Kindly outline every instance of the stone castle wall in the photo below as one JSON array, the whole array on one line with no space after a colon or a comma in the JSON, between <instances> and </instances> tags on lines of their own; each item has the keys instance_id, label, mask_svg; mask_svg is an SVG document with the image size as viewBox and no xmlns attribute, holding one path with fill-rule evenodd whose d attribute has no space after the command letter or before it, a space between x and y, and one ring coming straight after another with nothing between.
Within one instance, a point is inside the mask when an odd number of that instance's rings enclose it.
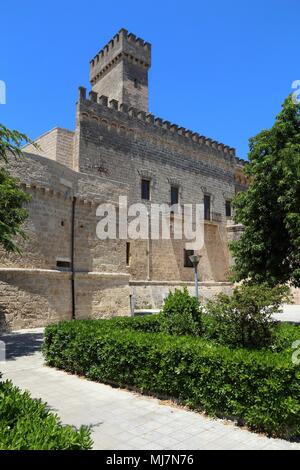
<instances>
[{"instance_id":1,"label":"stone castle wall","mask_svg":"<svg viewBox=\"0 0 300 470\"><path fill-rule=\"evenodd\" d=\"M32 154L39 155L58 162L68 167L73 169L74 140L74 132L61 128L54 128L54 129L44 134L35 140L35 144L37 144L37 147L31 144L24 146L24 151Z\"/></svg>"},{"instance_id":2,"label":"stone castle wall","mask_svg":"<svg viewBox=\"0 0 300 470\"><path fill-rule=\"evenodd\" d=\"M87 98L85 89L80 86L76 114L75 132L57 127L35 140L39 147L26 145L24 158L10 158L9 169L32 198L28 205L29 217L24 226L28 239L19 241L23 252L22 256L5 253L0 247L0 328L15 329L45 325L62 319L81 318L103 318L113 315L129 315L132 295L137 308L160 308L168 291L185 286L193 293L193 269L184 266L184 251L187 240L133 240L127 239L99 240L96 235L96 227L99 220L96 213L99 203L110 203L117 208L120 196L127 196L128 205L144 202L149 211L151 203L170 205L172 185L178 187L180 207L186 204L203 204L205 194L211 197L211 219L204 222L204 245L196 252L201 256L199 271L201 295L205 301L220 292L231 293L232 287L228 281L228 271L232 263L227 242L238 237L242 228L231 224L225 213L225 204L247 186L242 164L236 156L233 148L154 116L148 112L148 71L151 65L151 45L122 29L90 62L90 79L92 90ZM150 202L141 199L141 179L150 181ZM130 247L130 260L127 264L128 247Z\"/></svg>"},{"instance_id":3,"label":"stone castle wall","mask_svg":"<svg viewBox=\"0 0 300 470\"><path fill-rule=\"evenodd\" d=\"M71 262L72 254L72 209L74 197L76 199L74 232L75 238L74 254L75 286L75 316L98 317L116 314L129 314L129 306L128 275L126 271L125 248L126 241L101 241L96 238L96 209L100 202L117 202L121 185L97 176L80 174L55 161L32 154L25 154L23 158L11 159L9 170L16 177L20 179L22 188L31 195L31 200L28 205L29 217L23 226L28 239L19 241L23 255L8 254L0 247L0 325L9 329L16 329L44 325L62 319L72 319L72 296L71 285L72 277L70 269L62 270L57 266L58 261ZM114 289L120 300L114 304L112 293Z\"/></svg>"},{"instance_id":4,"label":"stone castle wall","mask_svg":"<svg viewBox=\"0 0 300 470\"><path fill-rule=\"evenodd\" d=\"M94 91L87 100L81 88L77 112L77 153L75 157L80 172L89 173L99 172L102 176L127 183L129 189L122 194L127 195L129 204L141 201L141 179L145 178L151 180L151 203L170 204L171 185L175 185L179 188L181 204L203 203L204 194L210 194L212 202L212 220L205 223L205 246L201 251L200 277L204 281L226 281L228 272L229 256L227 241L227 222L225 214L225 200L232 199L235 193L235 174L236 162L233 149L190 132L145 113L119 105L114 99L112 103L106 98L98 96ZM193 279L193 269L183 267L185 240L153 240L151 244L151 269L150 278L156 280L183 280L188 281ZM149 249L147 242L131 242L131 262L129 271L133 279L146 279L149 271L149 262L147 253Z\"/></svg>"},{"instance_id":5,"label":"stone castle wall","mask_svg":"<svg viewBox=\"0 0 300 470\"><path fill-rule=\"evenodd\" d=\"M134 305L137 310L141 310L149 308L156 309L160 309L162 306L165 298L166 298L170 291L173 292L177 289L187 288L191 295L195 295L195 287L193 282L175 281L167 281L163 282L155 281L136 281L132 280L130 283L131 291L133 298ZM201 282L199 285L199 292L203 302L211 299L220 293L224 293L230 295L232 292L233 287L231 283L227 282Z\"/></svg>"},{"instance_id":6,"label":"stone castle wall","mask_svg":"<svg viewBox=\"0 0 300 470\"><path fill-rule=\"evenodd\" d=\"M112 99L117 100L122 103L137 107L139 110L148 111L148 70L151 65L151 44L150 44L130 33L126 29L121 29L114 37L90 62L90 80L93 91L101 95L107 95Z\"/></svg>"}]
</instances>

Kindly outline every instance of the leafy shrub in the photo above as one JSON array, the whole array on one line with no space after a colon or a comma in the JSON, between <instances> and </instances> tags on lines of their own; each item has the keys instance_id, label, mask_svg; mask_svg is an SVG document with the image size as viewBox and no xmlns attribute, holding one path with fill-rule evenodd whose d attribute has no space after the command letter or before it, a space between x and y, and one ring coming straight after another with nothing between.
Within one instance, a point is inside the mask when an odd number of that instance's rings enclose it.
<instances>
[{"instance_id":1,"label":"leafy shrub","mask_svg":"<svg viewBox=\"0 0 300 470\"><path fill-rule=\"evenodd\" d=\"M270 346L274 342L276 322L272 320L272 315L279 312L282 302L287 298L288 290L286 287L279 286L271 288L266 285L250 285L244 284L234 289L233 296L221 294L214 300L208 302L207 307L207 311L211 321L207 323L206 336L215 339L221 343L237 347L241 346L243 347L258 348Z\"/></svg>"},{"instance_id":2,"label":"leafy shrub","mask_svg":"<svg viewBox=\"0 0 300 470\"><path fill-rule=\"evenodd\" d=\"M151 314L151 315L132 317L115 317L108 320L109 322L113 322L117 325L134 330L146 332L153 332L153 333L161 331L161 315L157 314Z\"/></svg>"},{"instance_id":3,"label":"leafy shrub","mask_svg":"<svg viewBox=\"0 0 300 470\"><path fill-rule=\"evenodd\" d=\"M32 399L28 392L22 392L9 381L4 382L0 381L0 450L86 450L91 448L92 444L90 436L90 432L87 428L81 427L77 432L72 426L63 426L60 422L58 417L47 409L46 405L39 400Z\"/></svg>"},{"instance_id":4,"label":"leafy shrub","mask_svg":"<svg viewBox=\"0 0 300 470\"><path fill-rule=\"evenodd\" d=\"M191 296L186 288L182 291L176 289L174 293L170 292L164 303L160 318L162 331L169 334L178 335L187 335L196 336L200 334L201 330L201 308L198 299Z\"/></svg>"},{"instance_id":5,"label":"leafy shrub","mask_svg":"<svg viewBox=\"0 0 300 470\"><path fill-rule=\"evenodd\" d=\"M203 410L212 415L235 418L254 429L266 432L271 435L289 438L300 438L300 366L292 363L290 348L279 353L263 350L232 349L201 338L141 332L129 328L134 319L128 319L126 328L117 320L67 322L47 327L45 334L44 356L48 364L73 372L82 374L94 380L108 383L112 382L120 386L133 386L140 390L173 397L193 408Z\"/></svg>"}]
</instances>

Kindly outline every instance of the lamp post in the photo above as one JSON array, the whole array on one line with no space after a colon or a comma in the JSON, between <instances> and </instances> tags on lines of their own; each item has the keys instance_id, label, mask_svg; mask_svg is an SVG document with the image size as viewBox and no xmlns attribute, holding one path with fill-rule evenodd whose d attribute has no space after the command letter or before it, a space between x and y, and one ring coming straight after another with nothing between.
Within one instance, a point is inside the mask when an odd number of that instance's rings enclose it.
<instances>
[{"instance_id":1,"label":"lamp post","mask_svg":"<svg viewBox=\"0 0 300 470\"><path fill-rule=\"evenodd\" d=\"M191 255L189 258L193 265L194 269L194 273L195 291L195 295L197 299L199 299L199 295L198 280L198 267L200 260L201 256L197 255Z\"/></svg>"}]
</instances>

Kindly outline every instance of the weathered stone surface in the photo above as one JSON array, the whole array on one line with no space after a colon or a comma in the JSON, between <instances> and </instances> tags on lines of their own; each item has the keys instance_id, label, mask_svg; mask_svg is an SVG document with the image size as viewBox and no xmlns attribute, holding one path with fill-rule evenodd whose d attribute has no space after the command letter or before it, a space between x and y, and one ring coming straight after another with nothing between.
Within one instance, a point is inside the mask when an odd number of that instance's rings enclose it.
<instances>
[{"instance_id":1,"label":"weathered stone surface","mask_svg":"<svg viewBox=\"0 0 300 470\"><path fill-rule=\"evenodd\" d=\"M175 289L180 289L187 288L191 295L195 295L195 287L193 282L181 282L175 281L171 282L153 281L132 281L130 283L131 291L133 298L134 305L137 310L150 308L151 309L158 309L162 307L164 300L169 293L175 291ZM233 288L232 284L228 282L208 282L206 283L199 283L199 294L203 303L211 299L218 294L223 293L230 295Z\"/></svg>"},{"instance_id":2,"label":"weathered stone surface","mask_svg":"<svg viewBox=\"0 0 300 470\"><path fill-rule=\"evenodd\" d=\"M74 132L59 128L53 129L36 140L40 148L30 145L25 147L26 155L19 159L10 158L10 172L19 179L22 186L33 197L28 206L30 216L24 227L29 239L20 242L23 249L22 256L7 254L0 247L0 313L2 324L14 329L35 326L41 326L54 321L71 318L73 309L77 318L96 318L129 314L129 295L134 294L138 306L160 307L164 297L170 289L186 285L193 292L193 269L184 267L184 249L186 240L130 240L130 265L126 265L126 240L99 240L96 235L97 216L96 211L99 203L110 203L116 206L120 196L127 196L128 204L141 203L141 178L150 180L151 203L170 204L172 184L179 188L180 205L203 203L204 195L210 195L212 219L204 224L204 245L199 253L202 257L199 267L202 294L206 299L221 291L230 292L231 286L226 282L231 261L227 242L239 236L240 227L228 225L225 210L226 200L231 200L236 192L244 189L247 183L242 171L243 165L235 155L234 149L148 113L148 70L151 64L151 45L122 29L113 39L91 62L91 75L92 91L88 97L85 89L80 86L76 114L76 126ZM69 264L68 272L59 272L57 264L61 261ZM72 271L72 233L74 233L74 265ZM75 306L72 300L72 278L73 278Z\"/></svg>"}]
</instances>

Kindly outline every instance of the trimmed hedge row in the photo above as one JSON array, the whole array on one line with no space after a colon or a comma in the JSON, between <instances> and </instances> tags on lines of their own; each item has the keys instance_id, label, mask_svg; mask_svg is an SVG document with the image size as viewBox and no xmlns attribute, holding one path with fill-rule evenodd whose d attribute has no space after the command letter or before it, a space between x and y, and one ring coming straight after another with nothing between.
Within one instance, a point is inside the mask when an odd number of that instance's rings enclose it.
<instances>
[{"instance_id":1,"label":"trimmed hedge row","mask_svg":"<svg viewBox=\"0 0 300 470\"><path fill-rule=\"evenodd\" d=\"M59 418L48 410L46 405L39 400L32 399L28 392L22 392L9 381L0 382L0 450L87 450L92 448L92 442L90 436L90 432L87 428L82 427L77 432L72 426L64 426L60 423Z\"/></svg>"},{"instance_id":2,"label":"trimmed hedge row","mask_svg":"<svg viewBox=\"0 0 300 470\"><path fill-rule=\"evenodd\" d=\"M254 351L227 348L202 338L171 336L153 332L159 327L159 316L149 318L67 322L47 327L45 332L44 355L48 364L74 373L85 375L91 379L103 382L113 382L121 386L133 386L142 391L174 397L193 408L205 411L211 415L234 418L254 429L264 431L271 435L289 438L300 437L300 367L292 363L290 349L279 353L264 350Z\"/></svg>"}]
</instances>

